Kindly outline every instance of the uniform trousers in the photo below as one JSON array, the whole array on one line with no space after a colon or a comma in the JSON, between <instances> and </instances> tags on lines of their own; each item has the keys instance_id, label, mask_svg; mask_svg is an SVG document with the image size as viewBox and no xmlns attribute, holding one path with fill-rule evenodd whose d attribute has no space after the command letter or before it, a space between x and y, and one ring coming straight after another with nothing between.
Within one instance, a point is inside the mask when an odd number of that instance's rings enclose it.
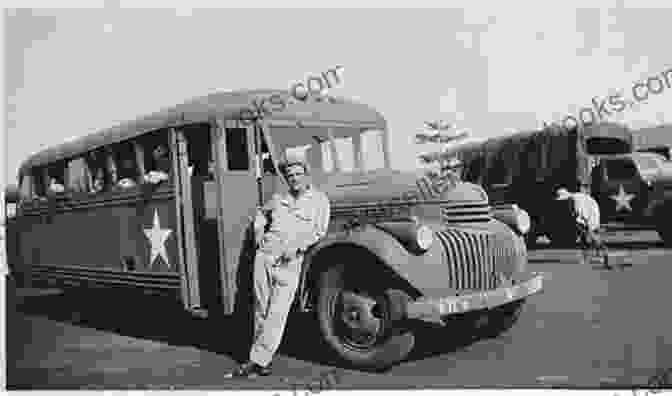
<instances>
[{"instance_id":1,"label":"uniform trousers","mask_svg":"<svg viewBox=\"0 0 672 396\"><path fill-rule=\"evenodd\" d=\"M606 246L598 234L597 231L591 230L583 224L577 222L577 226L579 237L579 245L582 250L583 263L589 263L590 254L591 252L595 253L601 257L605 266L608 266L608 255Z\"/></svg>"},{"instance_id":2,"label":"uniform trousers","mask_svg":"<svg viewBox=\"0 0 672 396\"><path fill-rule=\"evenodd\" d=\"M255 294L254 325L254 336L250 354L250 360L262 366L267 366L271 361L281 342L290 309L292 305L298 285L302 259L302 255L295 255L290 259L269 251L268 246L257 251L254 264L254 290Z\"/></svg>"}]
</instances>

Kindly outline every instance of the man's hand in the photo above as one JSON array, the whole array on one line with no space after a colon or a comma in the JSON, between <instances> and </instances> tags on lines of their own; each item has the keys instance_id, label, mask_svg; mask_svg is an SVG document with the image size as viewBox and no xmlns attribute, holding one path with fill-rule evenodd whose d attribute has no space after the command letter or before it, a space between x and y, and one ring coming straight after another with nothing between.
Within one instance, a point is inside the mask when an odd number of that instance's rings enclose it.
<instances>
[{"instance_id":1,"label":"man's hand","mask_svg":"<svg viewBox=\"0 0 672 396\"><path fill-rule=\"evenodd\" d=\"M265 227L267 223L267 220L262 208L257 206L254 216L250 216L249 221L254 223L255 240L258 246L259 245L263 237Z\"/></svg>"}]
</instances>

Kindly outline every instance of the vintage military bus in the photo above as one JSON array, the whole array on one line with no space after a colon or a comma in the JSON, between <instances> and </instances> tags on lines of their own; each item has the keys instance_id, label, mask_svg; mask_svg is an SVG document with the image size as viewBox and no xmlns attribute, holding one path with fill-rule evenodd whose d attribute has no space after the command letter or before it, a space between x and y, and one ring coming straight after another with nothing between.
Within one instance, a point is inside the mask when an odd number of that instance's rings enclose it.
<instances>
[{"instance_id":1,"label":"vintage military bus","mask_svg":"<svg viewBox=\"0 0 672 396\"><path fill-rule=\"evenodd\" d=\"M328 194L332 207L328 236L311 247L304 259L295 309L316 314L322 339L339 357L361 368L384 367L405 358L414 345L414 324L421 320L445 325L444 319L472 311L492 319L493 332L512 326L526 298L542 289L542 275L529 272L523 235L527 230L525 213L514 208L492 212L484 189L469 182L444 190L421 177L421 173L391 170L386 120L372 107L340 98L320 96L303 101L293 100L287 91L255 90L211 94L39 152L24 161L19 170L20 201L16 226L20 235L18 257L23 276L33 282L80 288L136 289L176 296L188 311L203 318L231 314L248 306L254 253L249 216L273 193L287 188L277 165L287 154L304 155L310 165L313 183ZM262 116L248 117L250 104L272 94L282 98L286 107Z\"/></svg>"},{"instance_id":2,"label":"vintage military bus","mask_svg":"<svg viewBox=\"0 0 672 396\"><path fill-rule=\"evenodd\" d=\"M568 130L555 125L539 131L522 132L463 147L456 147L455 151L465 163L465 179L482 184L488 193L492 204L515 203L528 211L532 220L532 229L528 236L528 242L532 242L538 235L547 235L554 241L563 244L575 243L577 237L575 227L567 221L566 212L555 210L555 190L563 186L572 191L583 191L592 194L599 204L602 222L622 221L655 227L667 242L671 231L666 224L656 221L657 218L666 218L672 213L668 202L670 197L670 167L663 164L663 157L653 153L638 153L633 151L637 146L628 128L619 124L605 123L578 129Z\"/></svg>"}]
</instances>

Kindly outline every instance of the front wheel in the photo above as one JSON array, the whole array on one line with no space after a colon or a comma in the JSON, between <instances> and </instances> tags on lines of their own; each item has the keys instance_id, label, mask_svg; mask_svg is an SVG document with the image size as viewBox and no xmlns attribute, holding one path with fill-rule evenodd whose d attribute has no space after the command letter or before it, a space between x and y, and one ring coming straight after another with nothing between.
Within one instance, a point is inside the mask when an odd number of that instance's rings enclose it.
<instances>
[{"instance_id":1,"label":"front wheel","mask_svg":"<svg viewBox=\"0 0 672 396\"><path fill-rule=\"evenodd\" d=\"M404 359L412 350L415 341L413 333L396 327L402 311L403 298L394 298L395 293L390 293L385 282L373 282L360 272L347 271L342 263L330 267L320 274L317 312L321 335L329 348L341 358L356 367L367 369L384 369Z\"/></svg>"}]
</instances>

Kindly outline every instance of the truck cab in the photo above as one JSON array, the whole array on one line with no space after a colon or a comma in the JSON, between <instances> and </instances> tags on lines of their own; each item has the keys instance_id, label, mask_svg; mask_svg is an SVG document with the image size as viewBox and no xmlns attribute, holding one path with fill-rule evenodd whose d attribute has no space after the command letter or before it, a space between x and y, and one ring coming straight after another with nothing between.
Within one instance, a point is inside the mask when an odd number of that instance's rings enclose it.
<instances>
[{"instance_id":1,"label":"truck cab","mask_svg":"<svg viewBox=\"0 0 672 396\"><path fill-rule=\"evenodd\" d=\"M597 158L597 164L591 173L591 191L600 207L602 222L619 221L634 224L653 224L663 237L663 224L656 224L658 219L663 218L662 211L669 207L668 201L672 198L672 162L668 161L661 154L646 152L635 152L626 154L601 156Z\"/></svg>"}]
</instances>

